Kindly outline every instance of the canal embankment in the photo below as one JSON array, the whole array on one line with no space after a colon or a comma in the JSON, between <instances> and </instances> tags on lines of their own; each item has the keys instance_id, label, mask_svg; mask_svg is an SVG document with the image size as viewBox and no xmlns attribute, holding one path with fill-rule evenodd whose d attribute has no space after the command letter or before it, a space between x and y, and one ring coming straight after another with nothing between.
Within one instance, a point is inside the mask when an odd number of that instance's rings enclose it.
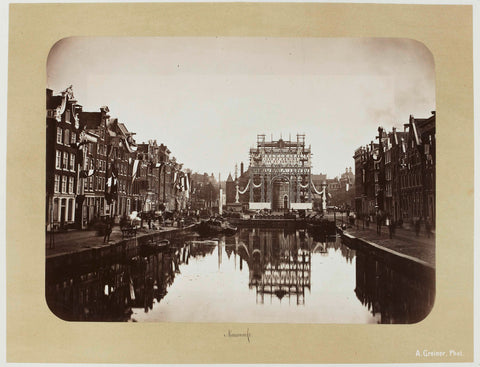
<instances>
[{"instance_id":1,"label":"canal embankment","mask_svg":"<svg viewBox=\"0 0 480 367\"><path fill-rule=\"evenodd\" d=\"M379 235L375 228L358 228L354 226L350 226L344 229L340 226L337 226L337 231L340 235L343 243L352 249L361 251L369 257L374 258L383 263L389 264L392 268L397 269L403 273L414 274L421 278L433 283L435 282L435 242L434 237L418 236L413 232L402 232L401 235L393 235L391 239L389 235L384 229Z\"/></svg>"},{"instance_id":2,"label":"canal embankment","mask_svg":"<svg viewBox=\"0 0 480 367\"><path fill-rule=\"evenodd\" d=\"M46 237L46 267L48 271L53 271L59 267L63 268L81 266L84 264L95 264L106 259L112 259L119 258L136 254L140 246L149 242L155 241L179 239L192 233L193 225L185 227L165 227L158 229L139 228L135 236L124 237L120 228L116 225L113 229L108 242L104 242L104 237L98 235L96 231L92 230L82 231L76 230L57 233L48 233Z\"/></svg>"}]
</instances>

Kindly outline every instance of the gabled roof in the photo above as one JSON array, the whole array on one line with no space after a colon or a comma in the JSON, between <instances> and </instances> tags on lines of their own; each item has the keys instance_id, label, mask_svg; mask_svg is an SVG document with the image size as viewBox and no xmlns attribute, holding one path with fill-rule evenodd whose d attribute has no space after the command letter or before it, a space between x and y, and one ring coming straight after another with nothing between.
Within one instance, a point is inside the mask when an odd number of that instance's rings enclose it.
<instances>
[{"instance_id":1,"label":"gabled roof","mask_svg":"<svg viewBox=\"0 0 480 367\"><path fill-rule=\"evenodd\" d=\"M55 109L62 104L62 97L60 96L47 96L46 107L48 109Z\"/></svg>"},{"instance_id":2,"label":"gabled roof","mask_svg":"<svg viewBox=\"0 0 480 367\"><path fill-rule=\"evenodd\" d=\"M231 174L229 173L227 180L227 182L233 182L233 180Z\"/></svg>"},{"instance_id":3,"label":"gabled roof","mask_svg":"<svg viewBox=\"0 0 480 367\"><path fill-rule=\"evenodd\" d=\"M130 133L129 132L125 125L122 123L118 123L117 125L121 133L126 136Z\"/></svg>"}]
</instances>

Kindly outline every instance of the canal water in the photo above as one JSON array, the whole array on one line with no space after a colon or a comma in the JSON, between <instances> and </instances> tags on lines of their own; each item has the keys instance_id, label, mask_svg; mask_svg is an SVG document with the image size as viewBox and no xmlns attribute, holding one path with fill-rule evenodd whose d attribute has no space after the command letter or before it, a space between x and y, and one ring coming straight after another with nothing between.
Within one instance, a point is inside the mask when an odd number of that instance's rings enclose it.
<instances>
[{"instance_id":1,"label":"canal water","mask_svg":"<svg viewBox=\"0 0 480 367\"><path fill-rule=\"evenodd\" d=\"M422 320L429 312L433 305L435 290L433 284L384 262L370 253L351 249L342 243L339 237L312 234L304 230L296 230L247 228L240 230L234 237L200 238L192 235L162 248L91 266L86 266L56 274L47 278L46 295L49 306L56 315L66 320L156 322L332 323L414 323Z\"/></svg>"}]
</instances>

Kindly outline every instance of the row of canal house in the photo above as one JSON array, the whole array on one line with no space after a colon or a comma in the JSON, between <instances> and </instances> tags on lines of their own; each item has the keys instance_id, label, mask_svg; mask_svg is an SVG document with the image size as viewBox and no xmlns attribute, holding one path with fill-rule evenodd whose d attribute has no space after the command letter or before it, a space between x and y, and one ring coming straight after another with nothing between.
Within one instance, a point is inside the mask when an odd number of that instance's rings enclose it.
<instances>
[{"instance_id":1,"label":"row of canal house","mask_svg":"<svg viewBox=\"0 0 480 367\"><path fill-rule=\"evenodd\" d=\"M134 211L175 210L185 206L185 189L177 187L175 182L186 175L167 147L152 140L147 143L137 145L133 139L134 133L130 132L125 125L109 115L109 109L105 106L94 112L83 111L83 108L74 97L72 86L59 94L54 95L52 90L46 89L46 229L72 228L85 229L95 222L105 217L127 215Z\"/></svg>"},{"instance_id":2,"label":"row of canal house","mask_svg":"<svg viewBox=\"0 0 480 367\"><path fill-rule=\"evenodd\" d=\"M391 217L394 222L412 223L418 219L423 221L428 220L434 225L435 221L435 164L436 160L435 149L435 110L429 118L417 118L410 116L408 123L404 124L404 131L398 131L394 127L389 133L379 126L375 142L371 141L368 145L358 148L353 157L355 161L355 209L358 216L374 215L379 211Z\"/></svg>"}]
</instances>

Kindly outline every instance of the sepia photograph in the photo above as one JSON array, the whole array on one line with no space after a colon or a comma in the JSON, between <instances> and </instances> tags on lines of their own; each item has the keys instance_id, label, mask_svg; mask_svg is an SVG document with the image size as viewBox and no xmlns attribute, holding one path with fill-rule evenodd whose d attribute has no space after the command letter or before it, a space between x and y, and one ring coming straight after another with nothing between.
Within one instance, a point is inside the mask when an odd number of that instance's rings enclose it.
<instances>
[{"instance_id":1,"label":"sepia photograph","mask_svg":"<svg viewBox=\"0 0 480 367\"><path fill-rule=\"evenodd\" d=\"M474 54L475 4L427 4L423 1L363 3L333 0L328 2L278 3L251 2L179 3L168 2L60 3L12 3L5 7L7 22L0 22L7 48L5 124L5 263L6 359L8 363L79 364L353 364L473 364L479 351L474 341L479 325L475 321L479 253L475 249L475 181Z\"/></svg>"},{"instance_id":2,"label":"sepia photograph","mask_svg":"<svg viewBox=\"0 0 480 367\"><path fill-rule=\"evenodd\" d=\"M435 75L433 55L424 44L410 39L366 38L111 37L72 37L59 40L50 50L46 67L46 191L45 204L46 252L45 297L50 310L59 318L70 321L408 324L421 322L435 305Z\"/></svg>"}]
</instances>

